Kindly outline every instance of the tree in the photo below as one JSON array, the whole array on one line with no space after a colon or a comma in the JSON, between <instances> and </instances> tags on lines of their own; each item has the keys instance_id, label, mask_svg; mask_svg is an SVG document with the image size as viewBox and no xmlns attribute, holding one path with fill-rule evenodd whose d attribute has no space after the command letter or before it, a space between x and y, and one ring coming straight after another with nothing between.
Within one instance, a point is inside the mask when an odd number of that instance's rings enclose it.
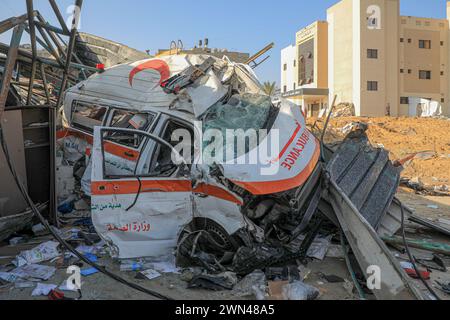
<instances>
[{"instance_id":1,"label":"tree","mask_svg":"<svg viewBox=\"0 0 450 320\"><path fill-rule=\"evenodd\" d=\"M263 83L263 89L266 94L270 96L273 96L275 92L276 88L276 82L268 82L268 81Z\"/></svg>"}]
</instances>

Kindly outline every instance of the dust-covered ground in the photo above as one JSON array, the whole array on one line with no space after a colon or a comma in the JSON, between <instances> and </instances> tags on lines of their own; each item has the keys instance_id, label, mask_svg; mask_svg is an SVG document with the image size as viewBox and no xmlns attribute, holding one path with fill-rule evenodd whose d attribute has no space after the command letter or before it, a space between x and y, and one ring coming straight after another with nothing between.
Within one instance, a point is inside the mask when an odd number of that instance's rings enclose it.
<instances>
[{"instance_id":1,"label":"dust-covered ground","mask_svg":"<svg viewBox=\"0 0 450 320\"><path fill-rule=\"evenodd\" d=\"M256 299L254 295L243 296L235 290L214 291L193 289L187 289L188 285L180 274L164 274L159 278L152 280L136 279L138 272L119 272L119 262L112 259L105 255L100 255L99 264L105 266L111 271L130 281L174 299L181 300L251 300ZM323 279L323 275L335 275L351 283L351 278L346 266L345 261L342 257L328 256L324 261L310 260L306 267L309 271L305 283L316 287L320 292L319 300L359 300L358 294L350 289L343 283L329 283ZM137 291L117 282L98 272L97 274L82 278L82 300L151 300L156 299L148 295ZM416 215L436 221L442 219L450 219L450 197L430 197L417 195L409 189L399 188L398 196ZM450 239L410 222L407 228L407 238L418 239L424 239L450 245ZM0 300L48 300L46 296L36 297L31 296L32 288L18 289L11 285L0 287ZM23 250L34 248L36 244L9 246L0 246L0 265L4 265L10 263L13 257ZM435 281L450 282L450 272L432 271L430 282L442 299L450 300L450 296L438 290ZM57 270L56 274L51 279L43 283L59 285L68 277L65 268ZM430 253L422 250L412 249L413 255L428 257ZM393 254L397 255L400 260L407 260L407 256L392 249ZM411 280L421 289L426 292L419 280ZM48 262L43 264L55 267L55 263ZM445 259L448 268L450 265L450 259ZM339 250L339 246L334 245L335 252ZM71 298L77 294L68 293ZM1 258L7 255L11 258ZM368 299L374 299L369 294Z\"/></svg>"}]
</instances>

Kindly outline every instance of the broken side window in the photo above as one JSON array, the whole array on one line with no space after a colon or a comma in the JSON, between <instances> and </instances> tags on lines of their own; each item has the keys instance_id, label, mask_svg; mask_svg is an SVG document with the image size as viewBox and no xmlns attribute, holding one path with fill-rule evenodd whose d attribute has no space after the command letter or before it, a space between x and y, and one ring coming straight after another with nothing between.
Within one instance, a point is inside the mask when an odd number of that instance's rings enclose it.
<instances>
[{"instance_id":1,"label":"broken side window","mask_svg":"<svg viewBox=\"0 0 450 320\"><path fill-rule=\"evenodd\" d=\"M71 122L73 127L92 133L95 126L102 126L108 109L107 107L94 104L84 103L85 102L74 101L72 107L72 117Z\"/></svg>"},{"instance_id":2,"label":"broken side window","mask_svg":"<svg viewBox=\"0 0 450 320\"><path fill-rule=\"evenodd\" d=\"M108 129L103 132L102 139L102 149L104 173L105 178L115 178L135 176L141 175L145 169L139 169L139 161L141 157L141 152L136 150L129 149L111 144L109 141L113 141L122 144L130 144L135 146L140 144L146 138L144 134L137 132L126 132L114 131L114 129Z\"/></svg>"},{"instance_id":3,"label":"broken side window","mask_svg":"<svg viewBox=\"0 0 450 320\"><path fill-rule=\"evenodd\" d=\"M110 127L115 128L134 129L142 131L147 131L154 119L155 115L147 113L138 113L121 110L114 110L112 116ZM138 149L143 139L142 135L137 137L138 138L127 139L127 136L123 136L123 134L119 132L114 132L109 135L108 140L123 145L133 148Z\"/></svg>"},{"instance_id":4,"label":"broken side window","mask_svg":"<svg viewBox=\"0 0 450 320\"><path fill-rule=\"evenodd\" d=\"M170 144L185 160L188 164L192 164L194 157L194 131L192 127L188 125L175 120L168 120L161 136L162 139ZM154 176L169 177L173 175L178 167L178 164L174 162L172 151L171 149L163 145L159 144L152 158L152 161L150 166L149 175Z\"/></svg>"}]
</instances>

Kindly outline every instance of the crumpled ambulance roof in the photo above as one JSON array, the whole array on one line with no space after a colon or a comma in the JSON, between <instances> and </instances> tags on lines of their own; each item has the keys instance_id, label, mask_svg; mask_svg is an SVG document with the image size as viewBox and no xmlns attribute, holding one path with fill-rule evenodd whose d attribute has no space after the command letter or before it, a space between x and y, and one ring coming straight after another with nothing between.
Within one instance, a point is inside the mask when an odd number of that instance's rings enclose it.
<instances>
[{"instance_id":1,"label":"crumpled ambulance roof","mask_svg":"<svg viewBox=\"0 0 450 320\"><path fill-rule=\"evenodd\" d=\"M125 102L132 108L139 111L151 110L155 108L168 108L177 97L176 95L165 93L160 86L161 82L181 72L190 66L200 64L206 60L210 56L204 55L174 55L148 59L126 64L118 65L105 70L103 73L98 73L93 75L88 79L80 83L68 90L69 93L78 94L89 95L104 99ZM216 95L210 94L211 105L220 99L224 94L226 88L219 88ZM213 57L217 63L226 64L227 61ZM223 87L219 82L216 87Z\"/></svg>"}]
</instances>

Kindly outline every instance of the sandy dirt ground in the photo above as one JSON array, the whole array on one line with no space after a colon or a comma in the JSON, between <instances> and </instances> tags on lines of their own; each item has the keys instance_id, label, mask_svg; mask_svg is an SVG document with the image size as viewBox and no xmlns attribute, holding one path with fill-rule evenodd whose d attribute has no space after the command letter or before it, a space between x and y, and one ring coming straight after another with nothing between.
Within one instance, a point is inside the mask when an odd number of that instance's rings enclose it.
<instances>
[{"instance_id":1,"label":"sandy dirt ground","mask_svg":"<svg viewBox=\"0 0 450 320\"><path fill-rule=\"evenodd\" d=\"M388 117L376 118L367 118L347 117L345 118L335 118L330 121L329 129L325 141L328 143L341 140L346 135L341 131L346 125L355 122L363 122L369 124L368 136L372 144L382 146L388 150L392 160L398 160L403 159L414 153L423 153L424 160L420 155L406 166L402 176L411 179L417 177L426 185L437 186L446 185L450 187L450 120L446 119L404 118L392 118ZM314 131L319 132L323 127L324 120L320 119L310 118L307 123L312 127L315 123Z\"/></svg>"}]
</instances>

